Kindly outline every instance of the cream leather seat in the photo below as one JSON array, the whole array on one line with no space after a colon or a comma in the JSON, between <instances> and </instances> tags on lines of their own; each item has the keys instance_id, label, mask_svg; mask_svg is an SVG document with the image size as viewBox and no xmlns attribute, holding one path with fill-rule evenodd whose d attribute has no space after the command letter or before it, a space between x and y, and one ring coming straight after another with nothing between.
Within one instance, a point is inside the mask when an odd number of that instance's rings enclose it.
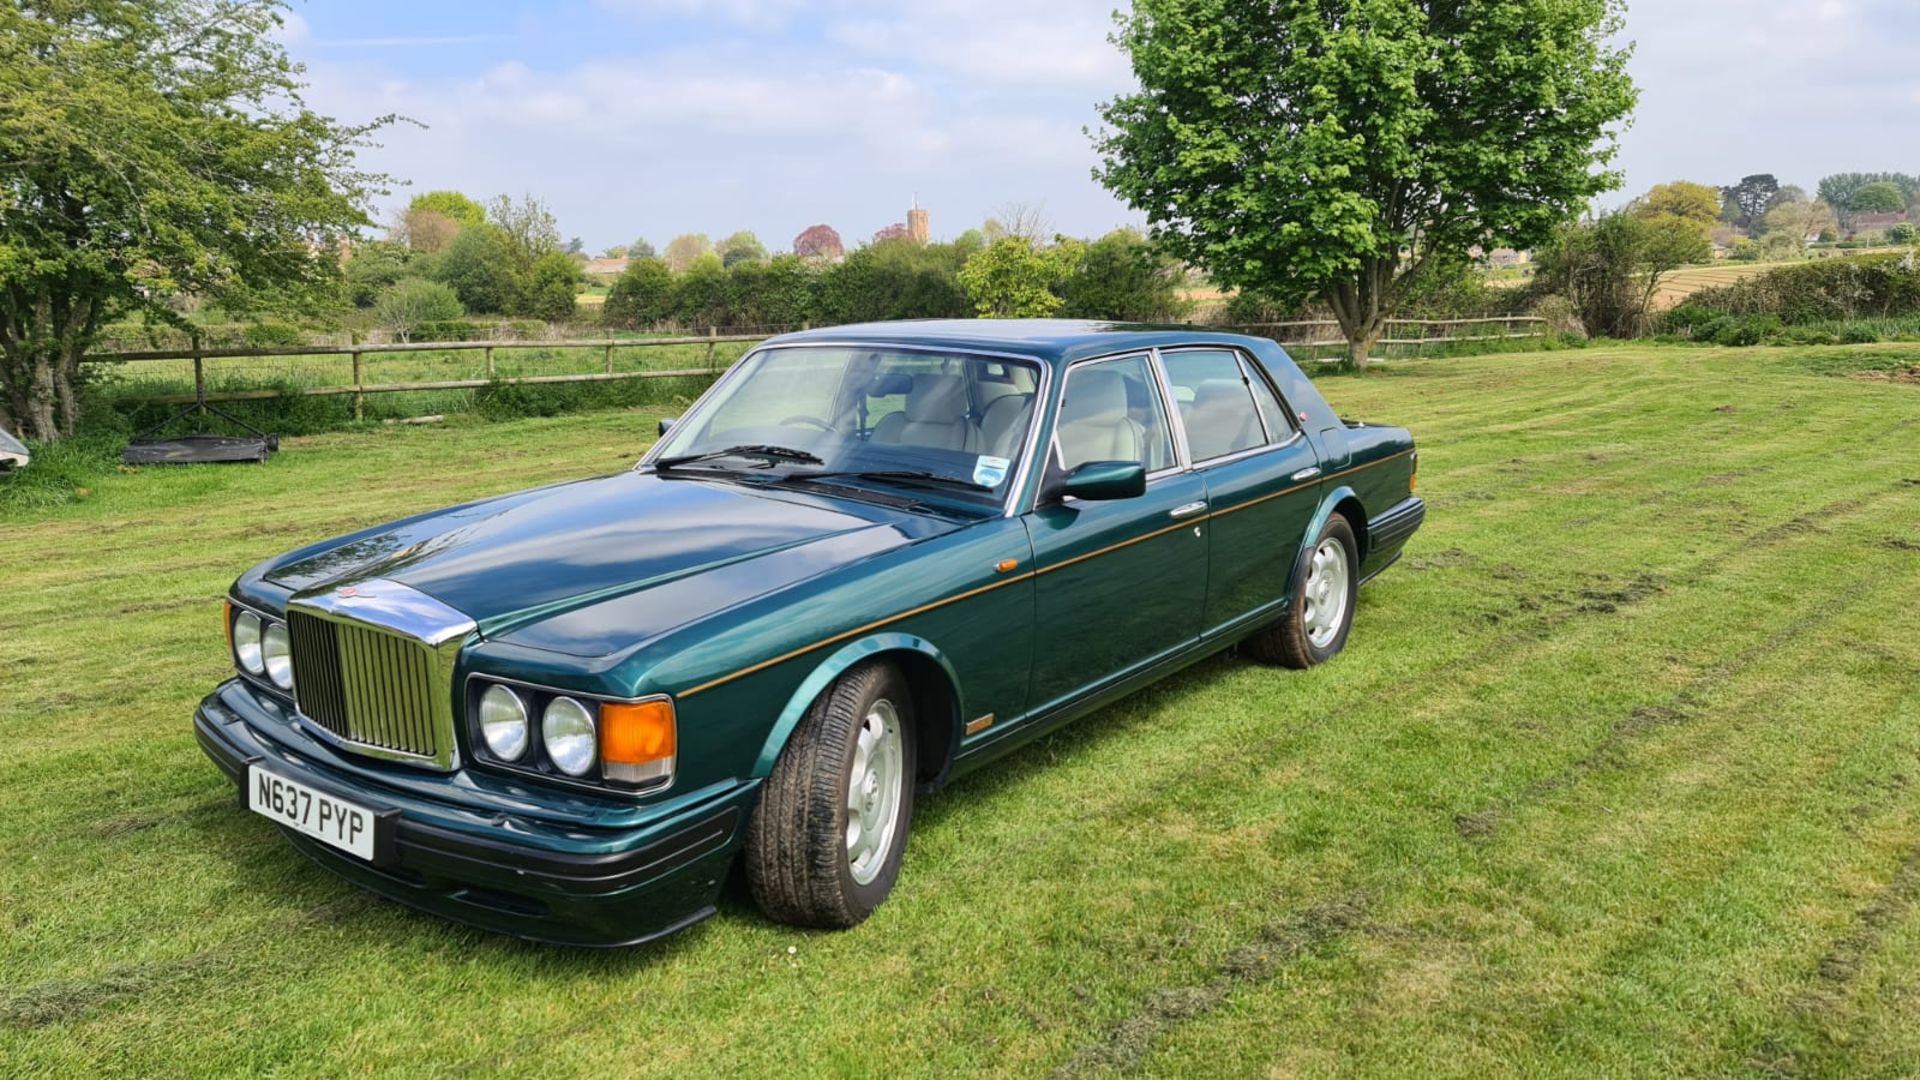
<instances>
[{"instance_id":1,"label":"cream leather seat","mask_svg":"<svg viewBox=\"0 0 1920 1080\"><path fill-rule=\"evenodd\" d=\"M960 451L973 451L980 443L978 428L968 414L970 409L965 382L959 375L922 374L914 376L903 411L887 415L875 426L871 439L873 443L905 445Z\"/></svg>"},{"instance_id":2,"label":"cream leather seat","mask_svg":"<svg viewBox=\"0 0 1920 1080\"><path fill-rule=\"evenodd\" d=\"M1032 394L1014 393L997 397L985 408L980 422L982 451L987 454L1011 459L1018 455L1020 437L1026 434L1034 398Z\"/></svg>"},{"instance_id":3,"label":"cream leather seat","mask_svg":"<svg viewBox=\"0 0 1920 1080\"><path fill-rule=\"evenodd\" d=\"M1182 411L1193 461L1200 462L1260 446L1264 439L1248 388L1237 380L1207 380L1196 389L1194 402Z\"/></svg>"},{"instance_id":4,"label":"cream leather seat","mask_svg":"<svg viewBox=\"0 0 1920 1080\"><path fill-rule=\"evenodd\" d=\"M1142 462L1146 439L1143 427L1131 417L1124 376L1119 372L1095 368L1074 373L1067 387L1061 407L1061 420L1057 436L1065 470L1069 471L1085 463L1097 461Z\"/></svg>"}]
</instances>

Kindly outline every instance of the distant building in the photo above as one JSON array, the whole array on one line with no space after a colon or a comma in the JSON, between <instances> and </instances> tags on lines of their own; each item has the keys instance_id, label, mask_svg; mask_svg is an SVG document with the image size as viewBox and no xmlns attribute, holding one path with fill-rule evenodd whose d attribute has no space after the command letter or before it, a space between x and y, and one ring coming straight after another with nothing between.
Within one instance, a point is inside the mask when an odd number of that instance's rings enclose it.
<instances>
[{"instance_id":1,"label":"distant building","mask_svg":"<svg viewBox=\"0 0 1920 1080\"><path fill-rule=\"evenodd\" d=\"M1496 249L1490 253L1475 245L1469 252L1469 257L1475 260L1482 261L1491 269L1508 269L1526 266L1533 262L1532 252L1509 249Z\"/></svg>"},{"instance_id":2,"label":"distant building","mask_svg":"<svg viewBox=\"0 0 1920 1080\"><path fill-rule=\"evenodd\" d=\"M1903 212L1894 213L1861 213L1853 215L1851 224L1854 230L1863 232L1884 230L1896 225L1911 221L1910 214Z\"/></svg>"},{"instance_id":3,"label":"distant building","mask_svg":"<svg viewBox=\"0 0 1920 1080\"><path fill-rule=\"evenodd\" d=\"M632 261L627 258L594 258L583 261L583 271L589 277L614 277L624 273Z\"/></svg>"},{"instance_id":4,"label":"distant building","mask_svg":"<svg viewBox=\"0 0 1920 1080\"><path fill-rule=\"evenodd\" d=\"M907 218L907 231L915 243L924 246L930 242L930 216L926 209L919 207L916 196Z\"/></svg>"}]
</instances>

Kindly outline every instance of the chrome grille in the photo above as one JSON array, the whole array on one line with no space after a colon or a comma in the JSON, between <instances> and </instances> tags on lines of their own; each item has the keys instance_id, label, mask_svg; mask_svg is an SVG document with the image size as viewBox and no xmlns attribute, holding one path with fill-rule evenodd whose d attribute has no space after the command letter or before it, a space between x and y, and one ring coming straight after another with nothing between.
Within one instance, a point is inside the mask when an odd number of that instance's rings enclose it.
<instances>
[{"instance_id":1,"label":"chrome grille","mask_svg":"<svg viewBox=\"0 0 1920 1080\"><path fill-rule=\"evenodd\" d=\"M369 626L332 620L294 608L288 612L297 705L303 715L320 727L351 744L444 763L451 753L451 725L440 720L448 711L437 706L437 697L445 696L434 675L438 669L435 651L420 641Z\"/></svg>"}]
</instances>

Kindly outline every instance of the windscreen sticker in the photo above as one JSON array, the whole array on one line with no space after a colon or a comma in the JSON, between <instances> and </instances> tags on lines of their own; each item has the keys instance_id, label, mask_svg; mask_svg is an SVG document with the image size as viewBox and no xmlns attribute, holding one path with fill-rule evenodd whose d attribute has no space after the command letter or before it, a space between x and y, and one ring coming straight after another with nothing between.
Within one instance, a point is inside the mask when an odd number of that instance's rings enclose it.
<instances>
[{"instance_id":1,"label":"windscreen sticker","mask_svg":"<svg viewBox=\"0 0 1920 1080\"><path fill-rule=\"evenodd\" d=\"M975 483L991 488L999 486L1006 478L1011 463L1009 459L983 455L977 458L972 478Z\"/></svg>"}]
</instances>

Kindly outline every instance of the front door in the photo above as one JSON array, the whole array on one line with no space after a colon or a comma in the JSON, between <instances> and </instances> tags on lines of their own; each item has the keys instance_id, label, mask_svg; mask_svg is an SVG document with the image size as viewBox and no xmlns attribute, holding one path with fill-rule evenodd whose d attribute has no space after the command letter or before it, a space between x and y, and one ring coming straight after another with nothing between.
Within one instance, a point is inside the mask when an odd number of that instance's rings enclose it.
<instances>
[{"instance_id":1,"label":"front door","mask_svg":"<svg viewBox=\"0 0 1920 1080\"><path fill-rule=\"evenodd\" d=\"M1140 461L1150 474L1144 496L1110 501L1055 500L1029 514L1028 526L1036 561L1036 629L1030 710L1037 715L1113 683L1194 642L1199 635L1207 578L1205 481L1179 468L1165 401L1148 355L1081 363L1069 368L1048 467L1055 477L1092 461Z\"/></svg>"}]
</instances>

